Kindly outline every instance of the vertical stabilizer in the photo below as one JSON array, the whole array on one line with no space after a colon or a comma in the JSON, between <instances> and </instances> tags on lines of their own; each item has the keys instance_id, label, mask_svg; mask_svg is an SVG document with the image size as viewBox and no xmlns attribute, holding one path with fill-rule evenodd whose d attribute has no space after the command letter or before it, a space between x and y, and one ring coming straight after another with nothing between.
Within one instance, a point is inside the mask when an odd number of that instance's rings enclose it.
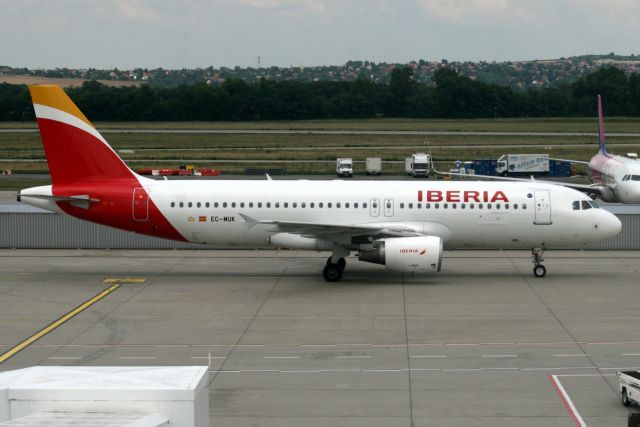
<instances>
[{"instance_id":1,"label":"vertical stabilizer","mask_svg":"<svg viewBox=\"0 0 640 427\"><path fill-rule=\"evenodd\" d=\"M598 109L598 118L599 128L598 132L599 140L599 152L602 154L606 154L605 136L604 125L603 111L602 106L601 95L597 95Z\"/></svg>"},{"instance_id":2,"label":"vertical stabilizer","mask_svg":"<svg viewBox=\"0 0 640 427\"><path fill-rule=\"evenodd\" d=\"M53 185L62 185L90 181L95 181L117 179L135 179L133 173L112 149L100 134L73 102L60 87L51 85L32 85L30 90L44 148L51 175Z\"/></svg>"}]
</instances>

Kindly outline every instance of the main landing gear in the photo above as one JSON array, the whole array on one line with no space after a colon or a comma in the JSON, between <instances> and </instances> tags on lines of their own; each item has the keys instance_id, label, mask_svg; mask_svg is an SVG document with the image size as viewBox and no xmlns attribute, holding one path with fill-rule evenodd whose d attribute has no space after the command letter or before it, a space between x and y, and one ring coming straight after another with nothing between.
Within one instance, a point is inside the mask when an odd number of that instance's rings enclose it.
<instances>
[{"instance_id":1,"label":"main landing gear","mask_svg":"<svg viewBox=\"0 0 640 427\"><path fill-rule=\"evenodd\" d=\"M344 258L339 258L335 264L332 260L332 255L327 260L326 265L323 270L323 275L324 279L328 282L337 282L341 280L344 270L346 266L346 262Z\"/></svg>"},{"instance_id":2,"label":"main landing gear","mask_svg":"<svg viewBox=\"0 0 640 427\"><path fill-rule=\"evenodd\" d=\"M541 264L544 260L541 256L545 253L543 249L539 249L533 248L531 252L533 258L532 262L534 265L533 272L534 276L540 278L546 276L546 270L545 266Z\"/></svg>"}]
</instances>

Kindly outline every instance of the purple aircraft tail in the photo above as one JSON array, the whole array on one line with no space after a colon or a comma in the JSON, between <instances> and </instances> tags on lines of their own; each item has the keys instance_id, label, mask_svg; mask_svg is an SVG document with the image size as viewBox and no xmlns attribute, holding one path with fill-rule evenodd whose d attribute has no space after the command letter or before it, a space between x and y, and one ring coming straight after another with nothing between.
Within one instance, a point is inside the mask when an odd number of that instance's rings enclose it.
<instances>
[{"instance_id":1,"label":"purple aircraft tail","mask_svg":"<svg viewBox=\"0 0 640 427\"><path fill-rule=\"evenodd\" d=\"M606 151L605 138L604 123L602 106L601 95L597 95L598 108L599 130L599 151L601 154L605 154L608 152Z\"/></svg>"}]
</instances>

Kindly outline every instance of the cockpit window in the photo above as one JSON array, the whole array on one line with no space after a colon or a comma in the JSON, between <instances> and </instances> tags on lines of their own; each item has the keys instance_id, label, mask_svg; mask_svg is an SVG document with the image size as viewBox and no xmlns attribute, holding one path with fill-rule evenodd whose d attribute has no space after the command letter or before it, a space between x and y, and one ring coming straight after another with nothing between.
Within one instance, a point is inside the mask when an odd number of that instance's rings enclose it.
<instances>
[{"instance_id":1,"label":"cockpit window","mask_svg":"<svg viewBox=\"0 0 640 427\"><path fill-rule=\"evenodd\" d=\"M636 181L640 181L640 175L631 175L630 178L631 180Z\"/></svg>"},{"instance_id":2,"label":"cockpit window","mask_svg":"<svg viewBox=\"0 0 640 427\"><path fill-rule=\"evenodd\" d=\"M589 204L594 208L600 208L600 206L594 201L588 201Z\"/></svg>"},{"instance_id":3,"label":"cockpit window","mask_svg":"<svg viewBox=\"0 0 640 427\"><path fill-rule=\"evenodd\" d=\"M573 210L580 210L580 201L574 201L572 205L573 206Z\"/></svg>"},{"instance_id":4,"label":"cockpit window","mask_svg":"<svg viewBox=\"0 0 640 427\"><path fill-rule=\"evenodd\" d=\"M581 205L583 210L590 209L591 209L591 206L588 201L583 200L582 202L581 200Z\"/></svg>"}]
</instances>

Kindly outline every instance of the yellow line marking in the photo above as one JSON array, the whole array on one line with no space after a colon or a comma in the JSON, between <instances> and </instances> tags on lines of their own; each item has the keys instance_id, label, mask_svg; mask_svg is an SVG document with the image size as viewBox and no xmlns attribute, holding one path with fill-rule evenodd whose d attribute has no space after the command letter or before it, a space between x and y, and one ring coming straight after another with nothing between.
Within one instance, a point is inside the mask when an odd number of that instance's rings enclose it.
<instances>
[{"instance_id":1,"label":"yellow line marking","mask_svg":"<svg viewBox=\"0 0 640 427\"><path fill-rule=\"evenodd\" d=\"M0 363L2 363L17 353L63 324L92 305L108 295L120 287L118 284L115 284L101 292L74 309L56 320L30 337L20 343L1 355L0 356Z\"/></svg>"},{"instance_id":2,"label":"yellow line marking","mask_svg":"<svg viewBox=\"0 0 640 427\"><path fill-rule=\"evenodd\" d=\"M128 278L107 278L103 280L103 283L109 284L120 283L120 284L125 283L144 283L148 280L145 278L132 278L126 277Z\"/></svg>"}]
</instances>

